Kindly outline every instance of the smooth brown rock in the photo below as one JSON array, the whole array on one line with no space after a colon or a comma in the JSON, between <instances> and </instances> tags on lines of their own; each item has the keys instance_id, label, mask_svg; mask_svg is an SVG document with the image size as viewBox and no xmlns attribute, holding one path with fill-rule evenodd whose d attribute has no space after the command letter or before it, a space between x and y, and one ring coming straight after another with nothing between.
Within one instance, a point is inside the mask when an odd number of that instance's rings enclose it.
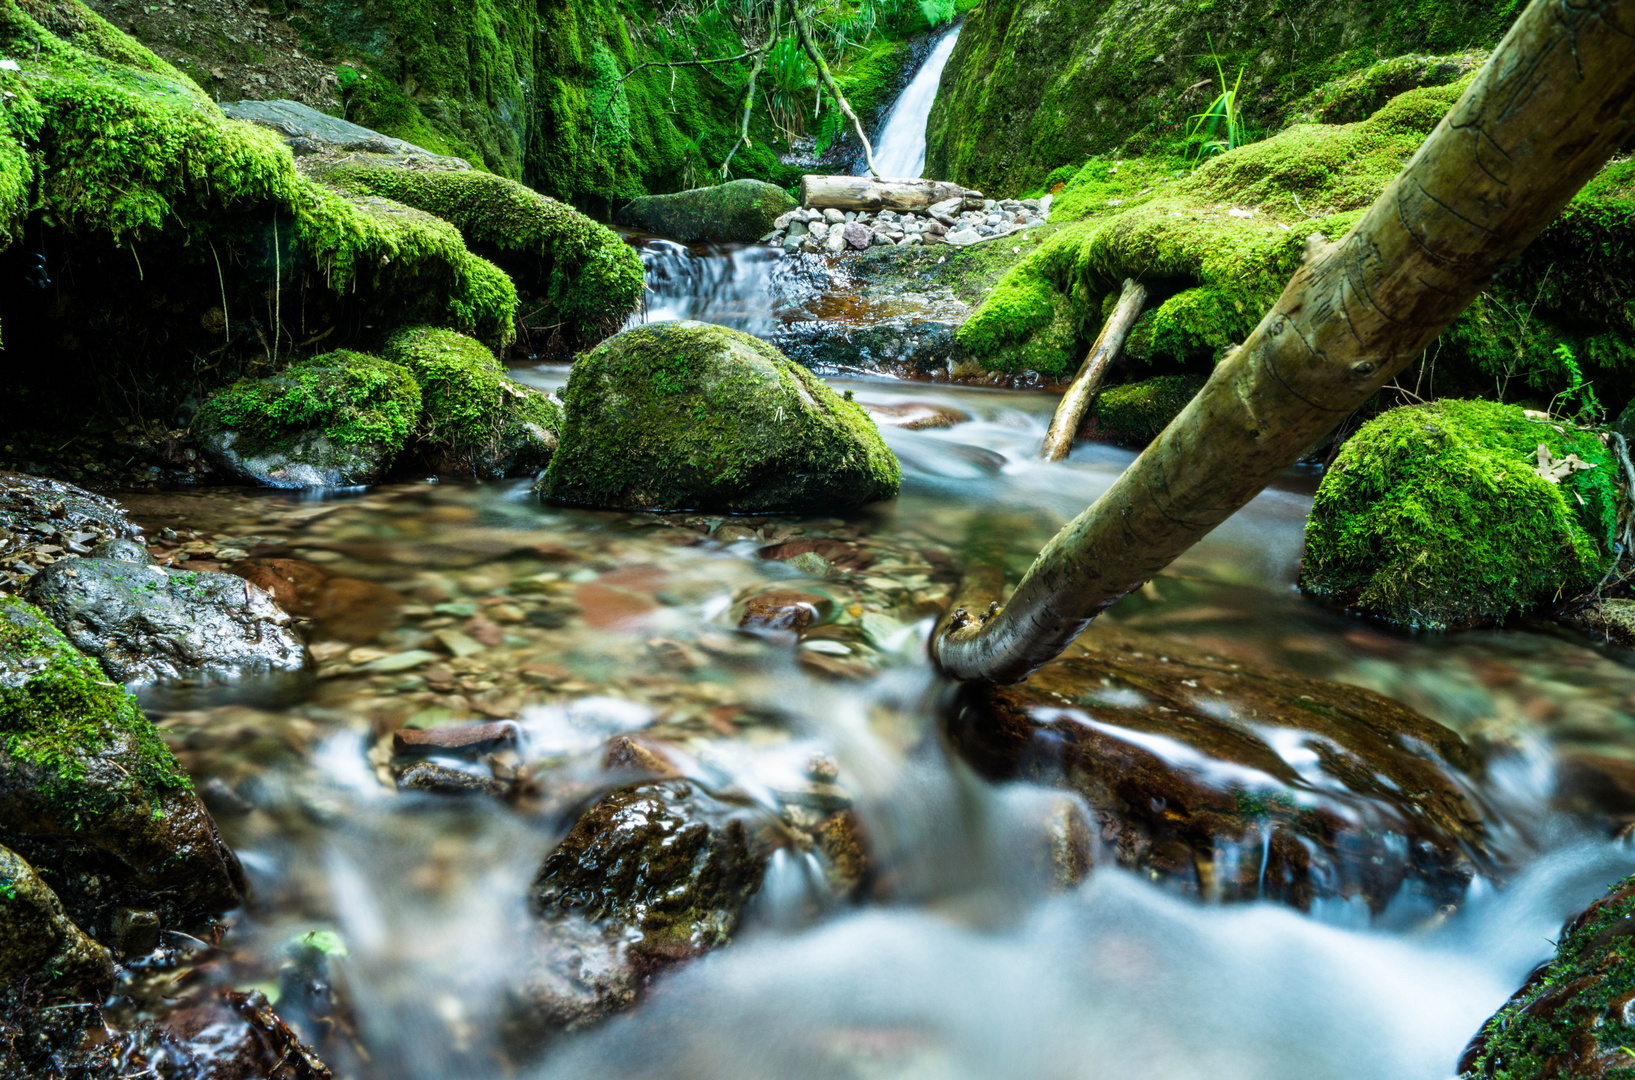
<instances>
[{"instance_id":1,"label":"smooth brown rock","mask_svg":"<svg viewBox=\"0 0 1635 1080\"><path fill-rule=\"evenodd\" d=\"M769 592L755 595L745 602L743 614L739 621L740 628L760 632L780 632L798 634L818 620L833 605L827 598L810 593L794 592Z\"/></svg>"},{"instance_id":2,"label":"smooth brown rock","mask_svg":"<svg viewBox=\"0 0 1635 1080\"><path fill-rule=\"evenodd\" d=\"M816 554L844 570L861 570L872 564L874 560L872 553L846 542L829 538L802 538L771 545L761 548L758 555L763 559L775 561L787 560L805 554Z\"/></svg>"},{"instance_id":3,"label":"smooth brown rock","mask_svg":"<svg viewBox=\"0 0 1635 1080\"><path fill-rule=\"evenodd\" d=\"M252 558L229 565L226 570L271 593L276 604L291 615L314 621L324 637L365 645L396 622L405 599L394 590L374 582L334 575L314 563L295 558Z\"/></svg>"},{"instance_id":4,"label":"smooth brown rock","mask_svg":"<svg viewBox=\"0 0 1635 1080\"><path fill-rule=\"evenodd\" d=\"M1223 659L1174 641L1103 625L1082 637L1021 685L965 684L949 721L948 732L963 757L993 780L1018 779L1064 787L1084 796L1118 862L1185 883L1205 895L1224 899L1275 898L1305 909L1316 898L1361 896L1377 912L1410 880L1442 903L1460 899L1477 863L1486 861L1482 820L1463 794L1457 776L1477 767L1458 735L1373 692Z\"/></svg>"},{"instance_id":5,"label":"smooth brown rock","mask_svg":"<svg viewBox=\"0 0 1635 1080\"><path fill-rule=\"evenodd\" d=\"M910 430L926 430L951 428L970 419L967 414L949 407L926 403L910 402L897 405L878 405L863 403L863 407L880 426L895 426Z\"/></svg>"},{"instance_id":6,"label":"smooth brown rock","mask_svg":"<svg viewBox=\"0 0 1635 1080\"><path fill-rule=\"evenodd\" d=\"M402 755L450 753L457 754L476 754L486 752L505 742L515 741L518 730L517 724L508 720L476 723L451 724L428 728L403 728L393 733L393 749L395 754Z\"/></svg>"}]
</instances>

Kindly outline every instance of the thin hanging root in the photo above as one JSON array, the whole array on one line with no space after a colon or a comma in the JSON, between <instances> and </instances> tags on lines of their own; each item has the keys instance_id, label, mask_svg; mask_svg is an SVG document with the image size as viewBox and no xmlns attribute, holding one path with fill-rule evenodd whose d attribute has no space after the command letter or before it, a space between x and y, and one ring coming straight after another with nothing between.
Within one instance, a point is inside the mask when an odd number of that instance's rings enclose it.
<instances>
[{"instance_id":1,"label":"thin hanging root","mask_svg":"<svg viewBox=\"0 0 1635 1080\"><path fill-rule=\"evenodd\" d=\"M218 255L212 241L207 241L210 245L218 274L218 282L221 292L224 323L224 338L227 344L231 343L230 324L230 319L224 281L224 276Z\"/></svg>"},{"instance_id":2,"label":"thin hanging root","mask_svg":"<svg viewBox=\"0 0 1635 1080\"><path fill-rule=\"evenodd\" d=\"M802 45L819 72L821 82L835 100L842 113L851 123L863 149L869 173L877 180L882 179L875 165L872 146L859 119L841 92L817 46L811 31L808 17L802 12L798 0L794 6L794 18Z\"/></svg>"},{"instance_id":3,"label":"thin hanging root","mask_svg":"<svg viewBox=\"0 0 1635 1080\"><path fill-rule=\"evenodd\" d=\"M276 216L276 212L273 219L273 228L275 264L275 301L273 335L272 360L276 362L281 341L281 251Z\"/></svg>"}]
</instances>

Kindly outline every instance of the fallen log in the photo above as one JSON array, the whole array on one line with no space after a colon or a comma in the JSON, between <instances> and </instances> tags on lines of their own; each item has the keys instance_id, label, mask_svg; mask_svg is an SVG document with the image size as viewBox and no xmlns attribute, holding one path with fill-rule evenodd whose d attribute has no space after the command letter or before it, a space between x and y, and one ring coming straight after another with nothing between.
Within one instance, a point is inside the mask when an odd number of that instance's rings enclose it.
<instances>
[{"instance_id":1,"label":"fallen log","mask_svg":"<svg viewBox=\"0 0 1635 1080\"><path fill-rule=\"evenodd\" d=\"M940 668L955 678L1015 683L1060 653L1098 614L1152 577L1250 500L1414 359L1558 213L1635 130L1635 0L1533 0L1458 101L1374 204L1337 243L1315 234L1308 239L1305 261L1247 340L1217 365L1207 385L1105 493L1047 544L1002 608L1003 567L973 565L931 643Z\"/></svg>"},{"instance_id":2,"label":"fallen log","mask_svg":"<svg viewBox=\"0 0 1635 1080\"><path fill-rule=\"evenodd\" d=\"M1040 458L1049 461L1061 461L1068 456L1084 413L1100 388L1108 369L1121 351L1145 301L1147 289L1131 279L1125 279L1120 299L1058 406L1041 445Z\"/></svg>"},{"instance_id":3,"label":"fallen log","mask_svg":"<svg viewBox=\"0 0 1635 1080\"><path fill-rule=\"evenodd\" d=\"M928 180L878 180L868 177L807 174L801 179L801 202L805 208L868 211L888 209L896 211L924 210L934 204L954 199L961 200L961 209L976 209L982 206L983 194L952 183Z\"/></svg>"}]
</instances>

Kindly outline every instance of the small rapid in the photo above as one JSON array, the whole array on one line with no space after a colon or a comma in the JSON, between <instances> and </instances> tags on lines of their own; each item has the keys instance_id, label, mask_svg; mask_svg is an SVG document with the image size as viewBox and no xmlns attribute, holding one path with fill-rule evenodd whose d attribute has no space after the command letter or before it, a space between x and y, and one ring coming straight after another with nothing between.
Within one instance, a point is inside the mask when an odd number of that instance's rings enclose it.
<instances>
[{"instance_id":1,"label":"small rapid","mask_svg":"<svg viewBox=\"0 0 1635 1080\"><path fill-rule=\"evenodd\" d=\"M887 179L919 179L924 171L927 147L926 128L942 75L959 37L960 24L956 24L939 38L924 62L890 110L876 140L875 165L880 176ZM867 173L865 165L859 168L859 176Z\"/></svg>"}]
</instances>

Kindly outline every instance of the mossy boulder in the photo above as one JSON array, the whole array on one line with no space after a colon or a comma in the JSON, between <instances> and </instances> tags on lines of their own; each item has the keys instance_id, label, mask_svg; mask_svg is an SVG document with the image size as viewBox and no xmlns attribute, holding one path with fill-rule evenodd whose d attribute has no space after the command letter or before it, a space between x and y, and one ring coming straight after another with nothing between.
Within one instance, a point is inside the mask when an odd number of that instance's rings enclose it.
<instances>
[{"instance_id":1,"label":"mossy boulder","mask_svg":"<svg viewBox=\"0 0 1635 1080\"><path fill-rule=\"evenodd\" d=\"M421 209L457 226L469 247L508 271L519 290L523 316L537 339L532 344L544 352L571 352L593 345L617 330L640 305L644 292L644 270L639 254L612 231L570 207L505 178L482 172L436 167L416 167L417 158L378 163L362 155L351 155L340 163L316 170L323 183L339 190L380 196Z\"/></svg>"},{"instance_id":2,"label":"mossy boulder","mask_svg":"<svg viewBox=\"0 0 1635 1080\"><path fill-rule=\"evenodd\" d=\"M616 220L621 224L687 243L704 240L751 242L774 230L774 219L799 205L785 191L765 182L747 179L665 195L648 196L631 201L620 210Z\"/></svg>"},{"instance_id":3,"label":"mossy boulder","mask_svg":"<svg viewBox=\"0 0 1635 1080\"><path fill-rule=\"evenodd\" d=\"M1111 387L1099 393L1087 411L1077 436L1079 440L1110 442L1116 445L1138 449L1146 446L1181 412L1207 381L1204 377L1193 375L1165 375L1138 382Z\"/></svg>"},{"instance_id":4,"label":"mossy boulder","mask_svg":"<svg viewBox=\"0 0 1635 1080\"><path fill-rule=\"evenodd\" d=\"M361 485L379 481L403 448L421 416L422 394L414 375L403 365L357 352L337 351L298 362L267 378L242 380L213 394L196 415L193 427L210 453L226 471L243 479L273 487L314 488Z\"/></svg>"},{"instance_id":5,"label":"mossy boulder","mask_svg":"<svg viewBox=\"0 0 1635 1080\"><path fill-rule=\"evenodd\" d=\"M1480 401L1445 400L1430 405L1394 409L1365 424L1347 442L1320 484L1309 520L1300 583L1305 592L1408 628L1443 629L1485 625L1573 598L1593 587L1607 569L1620 498L1616 462L1594 432L1526 413L1518 407Z\"/></svg>"},{"instance_id":6,"label":"mossy boulder","mask_svg":"<svg viewBox=\"0 0 1635 1080\"><path fill-rule=\"evenodd\" d=\"M190 781L134 699L69 642L42 613L16 598L0 598L0 841L31 863L59 896L76 923L96 937L108 931L120 906L156 912L167 925L228 909L237 905L243 874L193 790Z\"/></svg>"},{"instance_id":7,"label":"mossy boulder","mask_svg":"<svg viewBox=\"0 0 1635 1080\"><path fill-rule=\"evenodd\" d=\"M100 997L112 984L114 970L110 951L93 941L69 919L56 895L26 860L0 845L0 986L26 979L35 985Z\"/></svg>"},{"instance_id":8,"label":"mossy boulder","mask_svg":"<svg viewBox=\"0 0 1635 1080\"><path fill-rule=\"evenodd\" d=\"M1635 1018L1628 1005L1635 1000L1635 958L1630 957L1628 944L1635 921L1635 877L1618 883L1568 923L1558 938L1554 958L1538 968L1474 1037L1458 1063L1461 1080L1596 1080L1631 1075L1629 1045L1635 1045Z\"/></svg>"},{"instance_id":9,"label":"mossy boulder","mask_svg":"<svg viewBox=\"0 0 1635 1080\"><path fill-rule=\"evenodd\" d=\"M686 321L648 324L619 334L576 362L565 391L566 416L560 446L538 488L546 500L607 508L755 512L852 508L895 495L901 468L865 411L769 345L737 330Z\"/></svg>"},{"instance_id":10,"label":"mossy boulder","mask_svg":"<svg viewBox=\"0 0 1635 1080\"><path fill-rule=\"evenodd\" d=\"M510 379L494 355L478 341L454 332L424 326L405 329L390 337L382 350L386 356L412 372L420 384L423 406L418 451L434 471L483 479L536 474L547 465L556 447L562 423L562 406L548 394Z\"/></svg>"}]
</instances>

